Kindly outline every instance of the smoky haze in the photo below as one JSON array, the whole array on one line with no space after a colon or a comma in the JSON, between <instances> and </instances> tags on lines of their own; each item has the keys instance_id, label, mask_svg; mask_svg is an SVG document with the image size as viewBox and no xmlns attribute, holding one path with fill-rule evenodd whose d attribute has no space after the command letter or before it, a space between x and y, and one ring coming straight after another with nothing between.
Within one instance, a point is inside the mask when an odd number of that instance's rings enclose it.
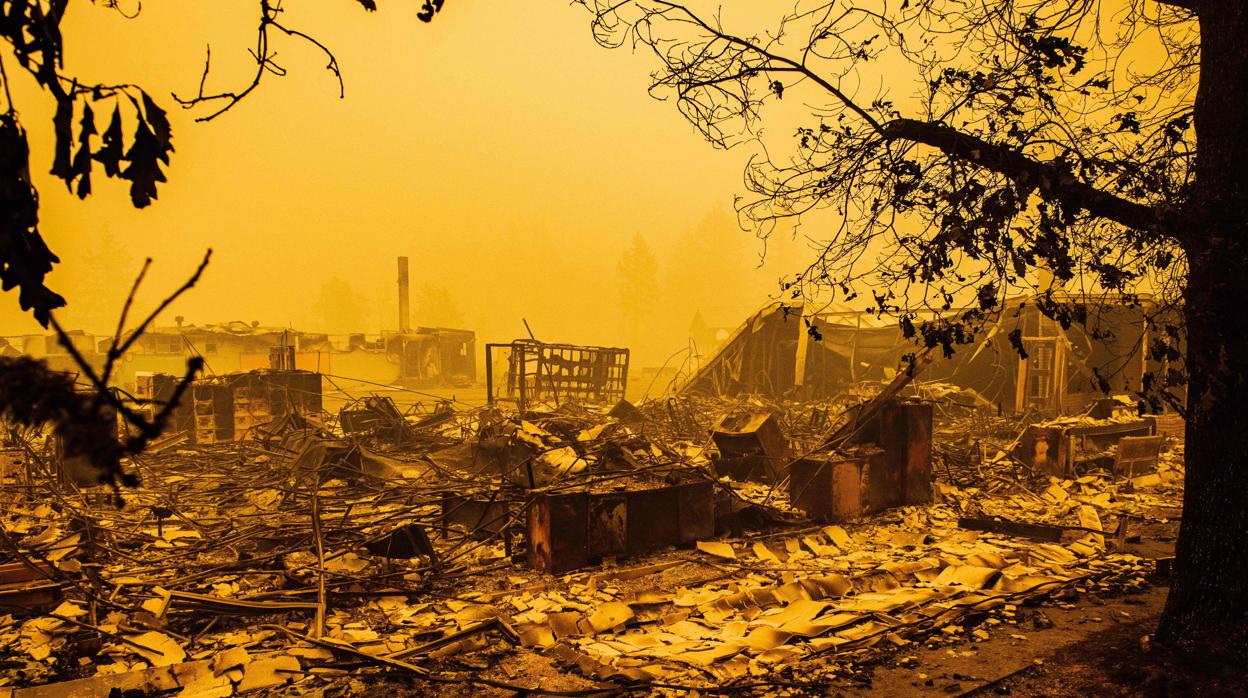
<instances>
[{"instance_id":1,"label":"smoky haze","mask_svg":"<svg viewBox=\"0 0 1248 698\"><path fill-rule=\"evenodd\" d=\"M66 20L66 70L92 81L141 83L170 109L176 151L157 202L145 210L132 209L122 185L101 181L96 195L80 202L47 174L52 159L51 100L28 83L13 96L31 130L32 168L41 196L44 235L62 259L49 283L71 301L61 316L66 327L111 332L130 280L148 255L156 260L139 300L148 308L187 277L208 246L215 252L202 283L167 312L162 325L179 315L197 324L235 320L333 333L397 330L395 257L411 258L412 325L451 325L474 330L483 342L525 337L524 318L542 340L629 346L640 364L654 365L684 346L696 311L741 320L776 291L778 276L795 270L805 245L776 238L761 263L762 244L737 227L733 204L748 151L714 151L670 106L647 97L647 61L623 51L604 51L591 40L586 13L557 3L455 3L428 27L417 21L415 3L390 3L370 15L351 2L307 3L287 7L285 22L325 41L337 55L345 80L345 100L315 49L297 40L276 46L287 77L266 79L261 89L214 122L199 125L167 95L195 93L208 43L213 50L208 90L243 87L255 68L246 50L254 43L254 3L147 3L133 22L97 5L74 4ZM41 331L9 302L0 306L0 334Z\"/></svg>"}]
</instances>

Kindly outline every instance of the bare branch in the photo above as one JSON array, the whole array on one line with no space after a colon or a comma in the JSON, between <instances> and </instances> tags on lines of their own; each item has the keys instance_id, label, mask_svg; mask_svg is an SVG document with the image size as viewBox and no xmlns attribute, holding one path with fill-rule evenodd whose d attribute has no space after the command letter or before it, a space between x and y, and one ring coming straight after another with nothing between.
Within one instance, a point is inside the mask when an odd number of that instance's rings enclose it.
<instances>
[{"instance_id":1,"label":"bare branch","mask_svg":"<svg viewBox=\"0 0 1248 698\"><path fill-rule=\"evenodd\" d=\"M209 262L213 251L208 248L204 257L190 278L181 286L159 304L138 326L118 349L118 354L124 354L163 310L181 295L195 286Z\"/></svg>"},{"instance_id":2,"label":"bare branch","mask_svg":"<svg viewBox=\"0 0 1248 698\"><path fill-rule=\"evenodd\" d=\"M122 355L118 349L129 312L137 292L151 265L152 260L149 256L145 261L130 290L125 301L118 320L117 326L111 341L104 368L102 372L102 380L106 385L109 381L115 361Z\"/></svg>"},{"instance_id":3,"label":"bare branch","mask_svg":"<svg viewBox=\"0 0 1248 698\"><path fill-rule=\"evenodd\" d=\"M1198 0L1155 0L1157 3L1184 10L1196 14L1199 12Z\"/></svg>"},{"instance_id":4,"label":"bare branch","mask_svg":"<svg viewBox=\"0 0 1248 698\"><path fill-rule=\"evenodd\" d=\"M287 27L278 21L282 8L279 0L260 0L260 20L257 32L256 47L250 50L256 65L256 70L249 83L239 90L205 94L205 86L210 70L211 51L209 46L196 95L189 98L179 97L175 92L172 96L183 108L190 109L206 103L224 103L218 109L195 119L200 122L211 121L232 108L259 86L266 72L281 76L286 73L275 61L277 54L270 49L270 28L274 28L289 36L304 40L321 50L328 59L326 69L333 74L339 85L339 98L346 96L343 78L335 56L327 46L307 33Z\"/></svg>"},{"instance_id":5,"label":"bare branch","mask_svg":"<svg viewBox=\"0 0 1248 698\"><path fill-rule=\"evenodd\" d=\"M1163 231L1174 236L1162 214L1154 207L1138 203L1101 190L1074 177L1068 167L1034 160L1015 149L1008 148L959 131L943 123L918 121L911 119L894 119L882 125L879 133L887 140L905 140L932 146L949 155L962 159L1003 175L1025 188L1033 188L1046 197L1086 210L1095 215L1107 218L1130 228L1145 231Z\"/></svg>"}]
</instances>

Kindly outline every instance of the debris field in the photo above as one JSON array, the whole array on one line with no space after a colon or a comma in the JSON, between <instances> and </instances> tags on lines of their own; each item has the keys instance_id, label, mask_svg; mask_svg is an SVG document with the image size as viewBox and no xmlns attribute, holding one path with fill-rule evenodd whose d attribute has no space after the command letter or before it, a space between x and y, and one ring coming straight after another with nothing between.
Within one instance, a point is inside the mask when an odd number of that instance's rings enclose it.
<instances>
[{"instance_id":1,"label":"debris field","mask_svg":"<svg viewBox=\"0 0 1248 698\"><path fill-rule=\"evenodd\" d=\"M859 383L832 399L800 402L687 395L601 405L573 401L468 407L449 401L400 409L388 396L365 396L335 413L290 411L218 443L184 431L166 435L130 465L143 484L120 492L73 484L58 467L52 438L16 432L3 455L3 564L0 568L0 695L53 697L145 693L191 696L266 694L352 695L384 686L401 694L552 692L568 695L711 692L821 694L830 686L855 682L884 656L904 663L911 649L1027 636L1047 605L1143 591L1167 565L1136 550L1149 526L1176 516L1182 499L1182 438L1159 435L1156 423L1112 404L1078 417L1004 416L966 399L964 389L900 379Z\"/></svg>"}]
</instances>

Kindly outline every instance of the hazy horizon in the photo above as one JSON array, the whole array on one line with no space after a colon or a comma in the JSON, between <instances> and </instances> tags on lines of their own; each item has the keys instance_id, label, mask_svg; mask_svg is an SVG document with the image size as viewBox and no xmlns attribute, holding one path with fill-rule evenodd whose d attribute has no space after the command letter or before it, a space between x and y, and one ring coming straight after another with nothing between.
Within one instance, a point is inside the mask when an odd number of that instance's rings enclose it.
<instances>
[{"instance_id":1,"label":"hazy horizon","mask_svg":"<svg viewBox=\"0 0 1248 698\"><path fill-rule=\"evenodd\" d=\"M629 346L643 363L654 363L682 345L695 312L713 306L744 317L778 290L777 279L803 262L803 244L777 235L760 265L761 243L736 225L733 206L750 148L717 152L669 105L647 96L649 61L625 51L605 51L592 40L587 13L568 6L452 6L429 26L415 19L416 7L383 5L372 15L349 3L287 9L284 20L331 46L344 72L345 100L315 50L295 40L275 45L287 77L269 76L255 93L214 122L193 123L204 112L180 110L169 93L194 93L208 43L212 46L211 90L247 83L256 9L196 2L145 6L134 21L95 5L73 5L64 23L67 71L91 80L140 83L170 112L176 150L155 204L134 210L122 185L100 178L95 194L81 202L51 176L51 100L15 71L15 100L30 131L32 172L41 196L42 231L60 260L48 283L70 300L59 316L65 326L111 333L127 288L146 256L155 260L139 300L144 311L184 280L210 246L215 253L202 282L160 318L168 326L180 315L195 325L236 320L326 333L375 332L397 328L395 257L411 258L413 324L442 324L448 316L486 342L525 336L523 318L543 340ZM653 254L655 295L643 332L625 320L620 262L639 234ZM0 334L43 332L11 299L0 308Z\"/></svg>"}]
</instances>

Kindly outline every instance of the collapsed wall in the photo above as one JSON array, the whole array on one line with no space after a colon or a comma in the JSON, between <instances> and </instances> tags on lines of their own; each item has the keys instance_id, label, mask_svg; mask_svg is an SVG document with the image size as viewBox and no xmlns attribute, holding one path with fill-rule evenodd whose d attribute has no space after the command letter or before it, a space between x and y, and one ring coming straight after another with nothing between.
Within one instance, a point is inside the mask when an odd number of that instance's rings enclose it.
<instances>
[{"instance_id":1,"label":"collapsed wall","mask_svg":"<svg viewBox=\"0 0 1248 698\"><path fill-rule=\"evenodd\" d=\"M974 343L959 347L951 357L936 356L920 380L941 382L972 391L1003 413L1033 411L1045 414L1080 413L1103 395L1102 380L1111 392L1132 393L1140 388L1145 372L1164 368L1149 363L1145 350L1152 327L1143 308L1098 300L1095 330L1071 324L1067 329L1044 317L1029 299L1015 299L1007 303L996 323L983 328ZM699 368L680 389L680 394L718 396L760 395L790 399L825 399L837 396L856 383L889 381L918 348L896 325L858 311L807 312L802 306L771 302L748 318ZM1028 355L1022 358L1009 337L1016 332Z\"/></svg>"},{"instance_id":2,"label":"collapsed wall","mask_svg":"<svg viewBox=\"0 0 1248 698\"><path fill-rule=\"evenodd\" d=\"M211 444L256 438L257 429L288 416L306 417L320 414L322 407L321 375L310 371L296 370L262 369L198 379L189 386L180 403L170 416L171 431L185 433L192 444ZM137 397L156 407L162 406L171 400L180 378L169 374L147 373L137 375Z\"/></svg>"}]
</instances>

